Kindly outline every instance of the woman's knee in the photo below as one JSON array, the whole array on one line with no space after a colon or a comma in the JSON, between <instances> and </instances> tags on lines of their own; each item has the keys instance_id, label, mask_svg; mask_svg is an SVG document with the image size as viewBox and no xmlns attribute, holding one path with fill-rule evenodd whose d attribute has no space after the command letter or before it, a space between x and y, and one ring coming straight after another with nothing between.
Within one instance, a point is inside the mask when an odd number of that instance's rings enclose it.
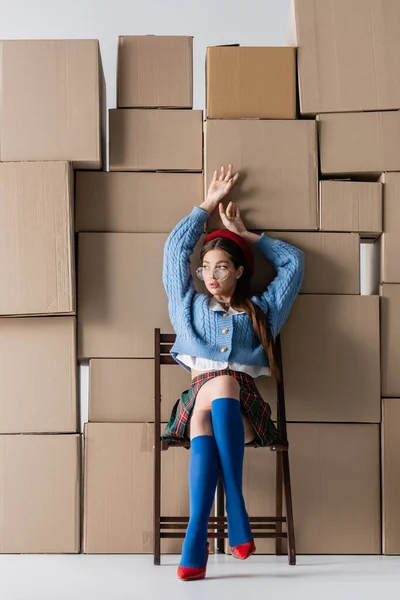
<instances>
[{"instance_id":1,"label":"woman's knee","mask_svg":"<svg viewBox=\"0 0 400 600\"><path fill-rule=\"evenodd\" d=\"M214 378L205 383L200 390L197 397L200 401L200 404L210 408L213 401L218 398L225 397L234 398L240 401L240 384L236 379L228 375L222 375Z\"/></svg>"}]
</instances>

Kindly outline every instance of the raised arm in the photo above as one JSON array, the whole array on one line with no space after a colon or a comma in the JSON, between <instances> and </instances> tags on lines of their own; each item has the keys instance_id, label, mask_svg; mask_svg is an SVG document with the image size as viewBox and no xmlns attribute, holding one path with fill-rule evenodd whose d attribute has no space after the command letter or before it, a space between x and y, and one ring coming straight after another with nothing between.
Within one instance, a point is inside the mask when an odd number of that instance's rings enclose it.
<instances>
[{"instance_id":1,"label":"raised arm","mask_svg":"<svg viewBox=\"0 0 400 600\"><path fill-rule=\"evenodd\" d=\"M258 240L252 246L258 249L273 265L277 271L277 275L260 297L258 296L253 296L252 301L263 309L269 321L272 335L276 337L288 316L297 295L302 285L304 274L304 255L303 251L283 241L271 238L264 233L262 233Z\"/></svg>"},{"instance_id":2,"label":"raised arm","mask_svg":"<svg viewBox=\"0 0 400 600\"><path fill-rule=\"evenodd\" d=\"M210 214L202 208L195 206L190 214L184 217L174 228L169 235L164 247L163 260L163 282L169 301L169 310L172 321L177 310L181 309L185 302L188 296L194 292L194 285L191 273L190 257L204 229L204 225Z\"/></svg>"},{"instance_id":3,"label":"raised arm","mask_svg":"<svg viewBox=\"0 0 400 600\"><path fill-rule=\"evenodd\" d=\"M169 313L173 326L175 316L179 310L188 305L191 296L195 291L194 285L191 273L190 257L203 231L205 222L222 199L228 194L239 177L239 173L233 174L233 168L230 164L226 172L223 166L219 172L215 171L205 200L200 206L195 206L190 214L182 219L174 228L168 237L164 247L163 266L163 282L169 301Z\"/></svg>"}]
</instances>

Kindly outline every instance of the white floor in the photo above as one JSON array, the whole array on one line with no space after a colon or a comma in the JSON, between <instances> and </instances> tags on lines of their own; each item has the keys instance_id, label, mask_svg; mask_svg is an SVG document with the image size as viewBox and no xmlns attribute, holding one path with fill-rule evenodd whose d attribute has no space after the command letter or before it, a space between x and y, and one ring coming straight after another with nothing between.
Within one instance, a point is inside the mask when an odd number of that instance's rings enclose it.
<instances>
[{"instance_id":1,"label":"white floor","mask_svg":"<svg viewBox=\"0 0 400 600\"><path fill-rule=\"evenodd\" d=\"M134 600L138 599L179 600L202 600L211 596L225 600L271 599L276 600L376 600L384 597L397 599L400 595L400 557L362 556L299 556L297 566L290 568L285 557L265 556L254 556L242 562L225 555L210 556L206 580L194 582L184 582L177 580L175 571L180 557L172 555L163 556L161 567L155 567L149 555L90 556L86 555L62 556L2 555L0 559L0 600Z\"/></svg>"}]
</instances>

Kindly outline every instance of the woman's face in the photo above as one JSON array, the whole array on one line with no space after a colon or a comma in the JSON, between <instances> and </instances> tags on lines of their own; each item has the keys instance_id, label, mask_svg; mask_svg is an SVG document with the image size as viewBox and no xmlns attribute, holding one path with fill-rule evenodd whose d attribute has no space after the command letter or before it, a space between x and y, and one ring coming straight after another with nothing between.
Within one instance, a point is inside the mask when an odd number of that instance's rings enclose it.
<instances>
[{"instance_id":1,"label":"woman's face","mask_svg":"<svg viewBox=\"0 0 400 600\"><path fill-rule=\"evenodd\" d=\"M232 295L238 279L243 273L244 267L240 266L236 270L228 254L224 250L218 249L214 249L207 252L204 256L201 265L203 268L203 277L205 285L212 295Z\"/></svg>"}]
</instances>

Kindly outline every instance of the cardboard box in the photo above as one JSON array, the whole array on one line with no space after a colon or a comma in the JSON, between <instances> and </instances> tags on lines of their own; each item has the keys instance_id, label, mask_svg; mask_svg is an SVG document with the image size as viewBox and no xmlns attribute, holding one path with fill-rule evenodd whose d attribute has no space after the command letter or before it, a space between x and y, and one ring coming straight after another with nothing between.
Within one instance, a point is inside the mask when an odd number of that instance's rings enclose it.
<instances>
[{"instance_id":1,"label":"cardboard box","mask_svg":"<svg viewBox=\"0 0 400 600\"><path fill-rule=\"evenodd\" d=\"M2 516L0 524L0 553L76 553L80 551L80 436L75 433L65 435L0 435L0 509Z\"/></svg>"},{"instance_id":2,"label":"cardboard box","mask_svg":"<svg viewBox=\"0 0 400 600\"><path fill-rule=\"evenodd\" d=\"M224 202L225 209L230 200L236 201L240 204L242 217L248 229L305 230L317 230L317 167L316 126L314 122L307 121L211 120L206 122L205 137L205 157L206 169L205 186L207 191L214 172L220 165L232 163L235 169L241 173L241 179ZM222 223L218 213L214 211L207 224L208 231L221 228Z\"/></svg>"},{"instance_id":3,"label":"cardboard box","mask_svg":"<svg viewBox=\"0 0 400 600\"><path fill-rule=\"evenodd\" d=\"M400 283L400 264L399 260L400 252L400 173L384 173L380 180L383 184L383 233L380 239L381 261L381 282L390 283Z\"/></svg>"},{"instance_id":4,"label":"cardboard box","mask_svg":"<svg viewBox=\"0 0 400 600\"><path fill-rule=\"evenodd\" d=\"M75 317L55 317L53 318L26 318L14 319L4 318L0 319L0 377L2 384L2 392L0 396L0 433L63 433L76 432L78 428L77 401L76 334Z\"/></svg>"},{"instance_id":5,"label":"cardboard box","mask_svg":"<svg viewBox=\"0 0 400 600\"><path fill-rule=\"evenodd\" d=\"M149 35L145 36L118 36L117 90L117 108L136 107L189 108L193 107L193 38L185 36L160 36Z\"/></svg>"},{"instance_id":6,"label":"cardboard box","mask_svg":"<svg viewBox=\"0 0 400 600\"><path fill-rule=\"evenodd\" d=\"M84 233L78 235L78 284L79 288L78 307L78 357L82 359L95 358L154 358L154 328L159 326L162 331L173 332L168 313L168 301L162 281L163 250L168 234L150 233L135 233L131 234L119 233Z\"/></svg>"},{"instance_id":7,"label":"cardboard box","mask_svg":"<svg viewBox=\"0 0 400 600\"><path fill-rule=\"evenodd\" d=\"M288 424L288 437L290 445L290 455L297 552L301 554L381 554L380 463L379 425L353 424Z\"/></svg>"},{"instance_id":8,"label":"cardboard box","mask_svg":"<svg viewBox=\"0 0 400 600\"><path fill-rule=\"evenodd\" d=\"M202 110L197 110L112 109L109 113L109 158L111 171L201 171L203 167L202 154Z\"/></svg>"},{"instance_id":9,"label":"cardboard box","mask_svg":"<svg viewBox=\"0 0 400 600\"><path fill-rule=\"evenodd\" d=\"M83 548L84 553L153 553L153 459L154 425L147 423L126 423L112 424L89 423L85 425L84 537ZM189 516L189 503L187 477L190 452L182 448L174 448L162 453L161 510L163 516ZM181 553L182 539L162 539L161 550L165 553Z\"/></svg>"},{"instance_id":10,"label":"cardboard box","mask_svg":"<svg viewBox=\"0 0 400 600\"><path fill-rule=\"evenodd\" d=\"M297 554L379 554L381 550L379 436L379 425L348 424L290 423L288 429L292 492ZM275 515L275 455L267 449L256 449L246 448L245 453L243 488L248 513L254 516ZM256 539L257 553L274 553L274 539Z\"/></svg>"},{"instance_id":11,"label":"cardboard box","mask_svg":"<svg viewBox=\"0 0 400 600\"><path fill-rule=\"evenodd\" d=\"M296 300L287 321L282 330L282 350L287 419L291 421L319 422L380 423L380 367L379 344L379 296L334 295L300 295Z\"/></svg>"},{"instance_id":12,"label":"cardboard box","mask_svg":"<svg viewBox=\"0 0 400 600\"><path fill-rule=\"evenodd\" d=\"M89 422L149 422L154 421L154 359L94 359L89 362ZM175 365L161 365L161 418L164 422L169 420L173 406L183 391L189 388L191 383L191 375L184 369L177 364Z\"/></svg>"},{"instance_id":13,"label":"cardboard box","mask_svg":"<svg viewBox=\"0 0 400 600\"><path fill-rule=\"evenodd\" d=\"M16 40L0 42L0 71L1 81L0 102L1 106L0 125L0 161L30 161L65 160L72 161L75 167L86 169L100 169L102 165L102 138L105 125L105 87L98 40L72 40Z\"/></svg>"},{"instance_id":14,"label":"cardboard box","mask_svg":"<svg viewBox=\"0 0 400 600\"><path fill-rule=\"evenodd\" d=\"M203 201L203 175L188 173L140 173L118 172L77 172L76 177L76 212L75 225L76 231L125 232L140 232L159 233L170 232L183 217L190 213L194 205L200 205Z\"/></svg>"},{"instance_id":15,"label":"cardboard box","mask_svg":"<svg viewBox=\"0 0 400 600\"><path fill-rule=\"evenodd\" d=\"M0 295L0 315L69 314L75 312L75 275L73 217L73 181L71 164L64 162L31 163L0 163L0 188L1 208L0 231L0 279L2 283Z\"/></svg>"},{"instance_id":16,"label":"cardboard box","mask_svg":"<svg viewBox=\"0 0 400 600\"><path fill-rule=\"evenodd\" d=\"M228 119L254 118L267 119L296 119L297 97L296 64L296 49L292 47L256 47L218 46L207 48L206 69L206 92L207 118Z\"/></svg>"},{"instance_id":17,"label":"cardboard box","mask_svg":"<svg viewBox=\"0 0 400 600\"><path fill-rule=\"evenodd\" d=\"M360 232L363 237L375 237L382 232L382 184L378 182L344 181L320 181L319 188L320 193L319 200L320 230L327 231Z\"/></svg>"},{"instance_id":18,"label":"cardboard box","mask_svg":"<svg viewBox=\"0 0 400 600\"><path fill-rule=\"evenodd\" d=\"M269 232L272 237L278 238L303 250L305 254L305 272L303 284L300 291L303 294L360 294L360 243L358 234L305 232ZM262 272L259 268L256 277L261 276Z\"/></svg>"},{"instance_id":19,"label":"cardboard box","mask_svg":"<svg viewBox=\"0 0 400 600\"><path fill-rule=\"evenodd\" d=\"M395 111L385 112L334 114L318 115L319 141L321 172L325 175L353 175L362 174L377 178L385 171L395 171L400 170L400 111Z\"/></svg>"},{"instance_id":20,"label":"cardboard box","mask_svg":"<svg viewBox=\"0 0 400 600\"><path fill-rule=\"evenodd\" d=\"M400 336L400 284L383 284L380 289L381 329L381 362L382 384L382 397L400 397L400 383L399 360Z\"/></svg>"},{"instance_id":21,"label":"cardboard box","mask_svg":"<svg viewBox=\"0 0 400 600\"><path fill-rule=\"evenodd\" d=\"M385 398L382 402L382 490L383 516L383 554L400 554L400 517L398 508L398 504L400 493L400 480L399 476L400 466L400 398Z\"/></svg>"},{"instance_id":22,"label":"cardboard box","mask_svg":"<svg viewBox=\"0 0 400 600\"><path fill-rule=\"evenodd\" d=\"M302 114L312 115L325 112L341 112L400 109L400 81L396 74L400 51L400 42L396 25L400 19L400 6L398 2L387 2L383 0L373 0L367 3L363 0L348 0L342 3L335 0L295 0L294 5L296 32L298 51L298 67L300 106Z\"/></svg>"}]
</instances>

